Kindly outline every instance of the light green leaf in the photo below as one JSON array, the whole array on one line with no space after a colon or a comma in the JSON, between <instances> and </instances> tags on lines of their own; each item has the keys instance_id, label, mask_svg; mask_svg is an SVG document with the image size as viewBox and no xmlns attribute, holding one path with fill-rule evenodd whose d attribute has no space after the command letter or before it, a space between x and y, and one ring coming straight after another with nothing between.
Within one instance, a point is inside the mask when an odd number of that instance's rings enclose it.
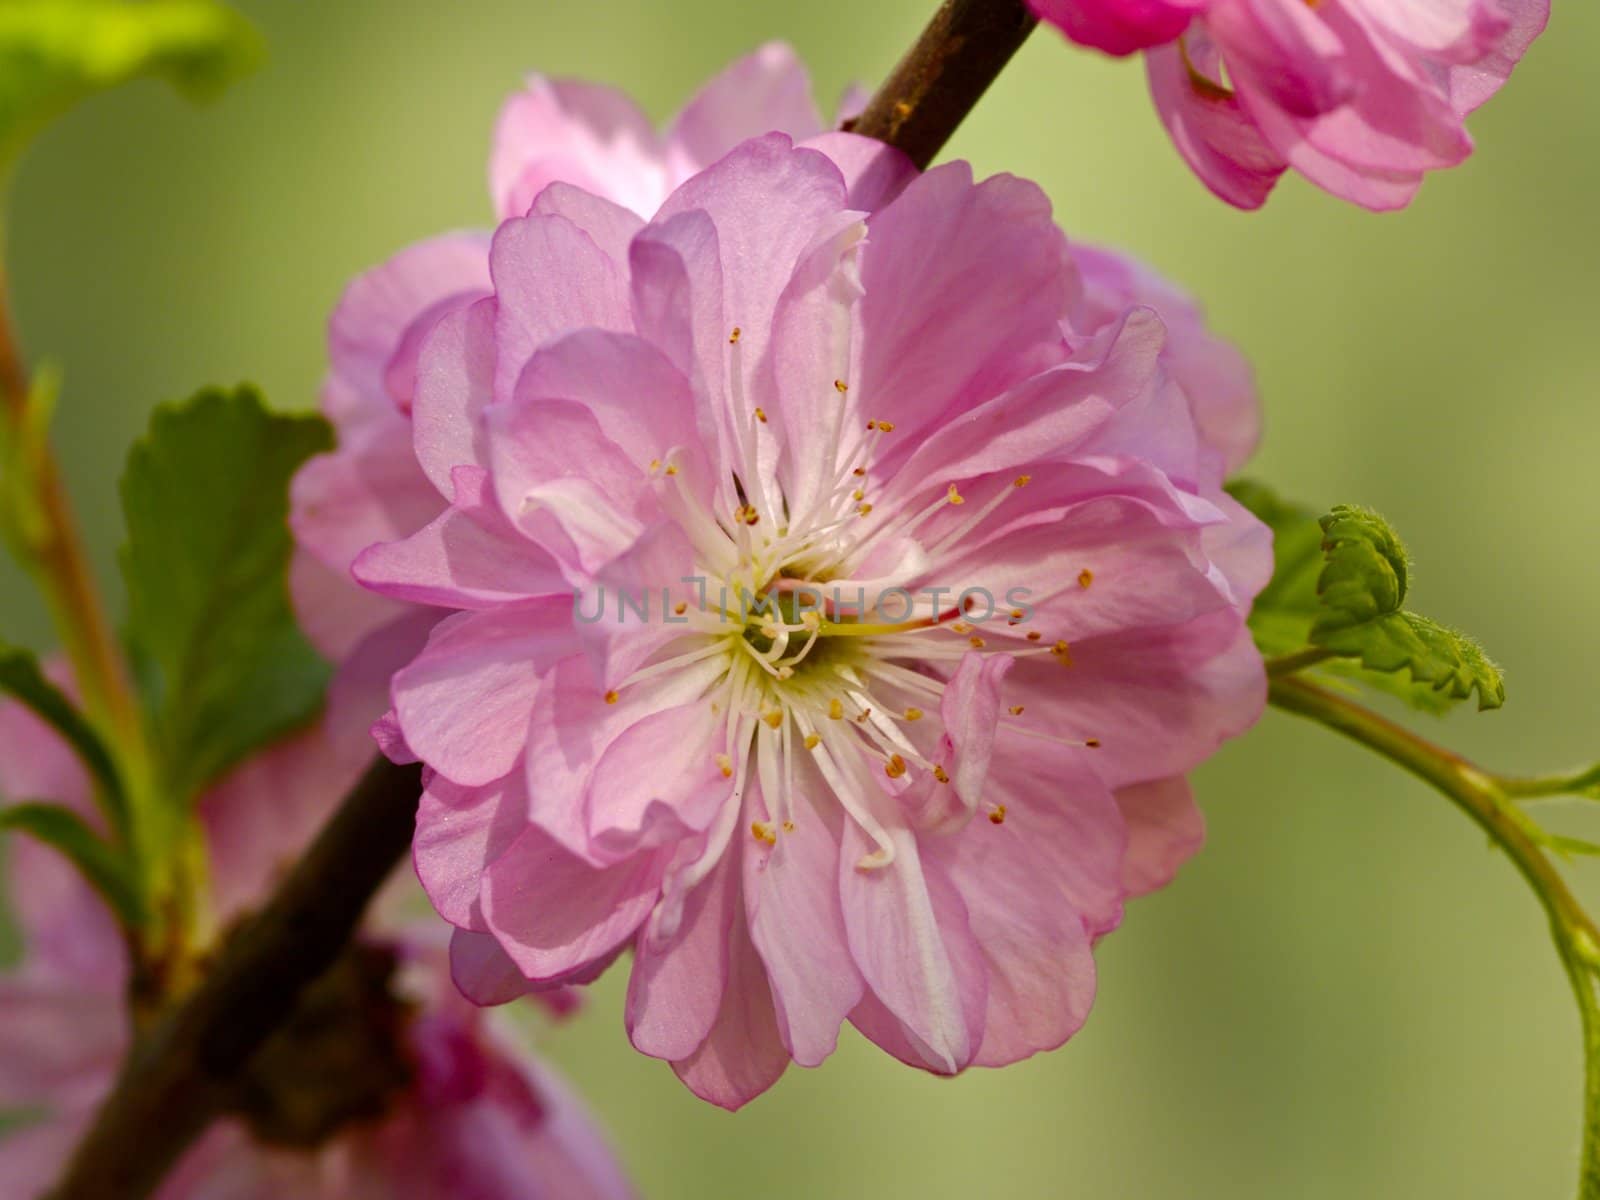
<instances>
[{"instance_id":1,"label":"light green leaf","mask_svg":"<svg viewBox=\"0 0 1600 1200\"><path fill-rule=\"evenodd\" d=\"M1260 484L1241 480L1228 490L1275 532L1274 578L1258 598L1249 621L1259 649L1267 656L1287 655L1311 645L1337 656L1313 668L1318 675L1344 677L1395 695L1423 710L1440 714L1477 691L1479 709L1498 708L1505 700L1500 672L1472 639L1402 608L1409 586L1411 563L1402 542L1380 515L1354 506L1338 506L1319 520L1306 509L1284 501Z\"/></svg>"},{"instance_id":2,"label":"light green leaf","mask_svg":"<svg viewBox=\"0 0 1600 1200\"><path fill-rule=\"evenodd\" d=\"M121 558L129 599L129 634L166 791L185 801L245 755L313 717L320 704L329 669L300 633L291 612L286 574L292 546L287 524L288 480L309 456L332 446L331 430L321 418L270 413L252 388L242 387L231 393L211 390L154 412L149 433L131 450L121 489L129 539Z\"/></svg>"},{"instance_id":3,"label":"light green leaf","mask_svg":"<svg viewBox=\"0 0 1600 1200\"><path fill-rule=\"evenodd\" d=\"M100 737L67 696L44 676L34 654L0 640L0 691L13 696L58 733L74 751L89 771L102 807L113 829L125 840L128 832L128 813L126 795L120 774L111 754Z\"/></svg>"},{"instance_id":4,"label":"light green leaf","mask_svg":"<svg viewBox=\"0 0 1600 1200\"><path fill-rule=\"evenodd\" d=\"M186 95L204 100L258 63L261 52L259 36L244 18L216 0L8 0L0 6L0 169L9 163L38 128L85 96L143 75L165 78Z\"/></svg>"},{"instance_id":5,"label":"light green leaf","mask_svg":"<svg viewBox=\"0 0 1600 1200\"><path fill-rule=\"evenodd\" d=\"M132 883L130 861L97 835L78 814L62 806L39 802L25 802L0 807L0 830L13 830L33 836L63 854L106 901L126 928L136 928L144 922L138 893Z\"/></svg>"}]
</instances>

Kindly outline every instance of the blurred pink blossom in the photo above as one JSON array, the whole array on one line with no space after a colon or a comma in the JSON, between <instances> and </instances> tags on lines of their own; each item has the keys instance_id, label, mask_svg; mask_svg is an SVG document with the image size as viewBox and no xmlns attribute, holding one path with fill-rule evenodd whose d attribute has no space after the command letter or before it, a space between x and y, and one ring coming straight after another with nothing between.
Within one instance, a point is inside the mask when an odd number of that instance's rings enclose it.
<instances>
[{"instance_id":1,"label":"blurred pink blossom","mask_svg":"<svg viewBox=\"0 0 1600 1200\"><path fill-rule=\"evenodd\" d=\"M1458 165L1473 149L1463 120L1498 90L1549 18L1549 0L1029 0L1034 10L1077 42L1120 55L1144 49L1153 98L1178 150L1212 192L1242 209L1261 206L1280 175L1291 166L1319 187L1372 210L1396 209L1409 204L1427 171Z\"/></svg>"},{"instance_id":2,"label":"blurred pink blossom","mask_svg":"<svg viewBox=\"0 0 1600 1200\"><path fill-rule=\"evenodd\" d=\"M413 1011L404 1017L401 1045L410 1081L389 1097L383 1116L346 1126L312 1153L260 1143L242 1119L221 1120L187 1153L158 1193L162 1200L277 1200L281 1198L428 1200L447 1195L487 1200L623 1200L633 1190L589 1116L564 1083L523 1048L507 1027L463 1000L449 981L446 948L429 916L407 918L409 881L387 894L364 942L397 957L396 984ZM95 894L53 851L17 834L9 839L7 882L25 947L22 963L0 977L0 1110L23 1110L31 1120L0 1138L0 1175L7 1196L32 1197L48 1189L110 1086L128 1043L126 955L121 939ZM201 809L211 855L212 925L220 929L260 900L359 773L369 750L344 746L317 728L287 741L239 767L203 799ZM0 706L0 793L57 800L89 815L89 784L82 770L60 740L16 704Z\"/></svg>"}]
</instances>

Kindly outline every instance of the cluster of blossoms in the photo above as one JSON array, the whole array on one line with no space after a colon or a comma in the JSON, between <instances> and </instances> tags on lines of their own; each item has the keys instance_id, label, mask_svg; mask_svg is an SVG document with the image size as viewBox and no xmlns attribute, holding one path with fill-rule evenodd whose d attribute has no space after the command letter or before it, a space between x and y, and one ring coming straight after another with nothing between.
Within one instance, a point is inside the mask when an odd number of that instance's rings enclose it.
<instances>
[{"instance_id":1,"label":"cluster of blossoms","mask_svg":"<svg viewBox=\"0 0 1600 1200\"><path fill-rule=\"evenodd\" d=\"M1292 167L1323 189L1372 210L1395 209L1411 202L1426 172L1460 164L1473 148L1463 120L1496 92L1549 19L1550 0L1028 0L1035 12L1075 41L1119 56L1144 51L1153 98L1177 149L1206 185L1224 200L1246 209L1260 206L1283 171Z\"/></svg>"},{"instance_id":2,"label":"cluster of blossoms","mask_svg":"<svg viewBox=\"0 0 1600 1200\"><path fill-rule=\"evenodd\" d=\"M596 1126L562 1080L529 1054L515 1030L464 1001L449 980L445 946L409 880L383 896L357 950L323 984L306 1032L321 1063L309 1078L302 1059L288 1060L292 1074L273 1072L272 1046L241 1093L240 1114L219 1123L191 1148L157 1193L161 1200L351 1200L433 1200L446 1195L488 1200L625 1200L634 1193ZM58 853L26 838L11 839L6 874L24 945L24 960L0 979L0 1111L22 1111L27 1123L0 1139L0 1177L6 1196L41 1196L55 1180L114 1081L129 1046L125 944L100 899ZM211 859L210 922L221 929L258 903L360 773L368 754L337 715L343 704L363 706L360 686L341 684L330 723L271 748L234 771L201 800L200 812ZM12 796L51 796L93 820L90 781L66 744L18 704L0 706L0 791ZM556 1010L571 1007L570 993L547 997Z\"/></svg>"},{"instance_id":3,"label":"cluster of blossoms","mask_svg":"<svg viewBox=\"0 0 1600 1200\"><path fill-rule=\"evenodd\" d=\"M353 284L334 318L325 410L341 431L340 450L308 464L294 486L297 602L314 634L355 676L392 679L392 709L374 728L387 753L427 765L415 854L424 888L451 925L455 981L481 1004L591 979L631 948L630 1038L708 1100L733 1108L769 1087L790 1062L821 1063L847 1020L897 1058L937 1073L1011 1062L1064 1041L1084 1022L1094 988L1093 943L1120 923L1125 899L1164 884L1203 836L1183 774L1258 717L1266 686L1243 616L1270 572L1269 535L1220 488L1257 437L1249 373L1182 295L1118 255L1067 245L1037 187L1008 175L977 183L959 162L919 175L893 149L821 127L800 65L772 45L728 69L661 134L613 91L534 79L502 115L489 171L500 227L419 244ZM574 599L608 593L649 601L600 621L578 620ZM798 603L802 590L853 602Z\"/></svg>"}]
</instances>

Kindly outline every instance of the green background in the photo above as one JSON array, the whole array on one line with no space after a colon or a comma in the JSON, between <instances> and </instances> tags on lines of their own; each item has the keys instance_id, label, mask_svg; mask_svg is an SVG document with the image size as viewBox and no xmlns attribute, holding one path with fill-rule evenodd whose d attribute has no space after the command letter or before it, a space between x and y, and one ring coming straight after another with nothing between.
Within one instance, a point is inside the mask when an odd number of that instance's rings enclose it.
<instances>
[{"instance_id":1,"label":"green background","mask_svg":"<svg viewBox=\"0 0 1600 1200\"><path fill-rule=\"evenodd\" d=\"M650 1197L1536 1197L1569 1195L1578 1142L1579 1044L1573 1008L1535 904L1505 862L1440 798L1318 731L1274 714L1198 774L1211 843L1171 889L1138 905L1101 951L1101 995L1087 1029L1064 1049L1009 1069L937 1081L893 1062L852 1036L821 1070L797 1070L737 1117L697 1103L659 1063L630 1051L621 1028L621 972L597 986L587 1014L546 1043L589 1096ZM1507 670L1508 708L1446 720L1435 733L1496 768L1553 768L1600 756L1599 603L1600 92L1593 87L1600 6L1572 1L1474 128L1481 149L1466 167L1432 178L1408 213L1374 217L1288 179L1262 214L1237 214L1206 194L1171 152L1145 95L1142 71L1036 35L950 147L986 173L1010 170L1044 184L1069 235L1128 247L1204 296L1216 325L1241 342L1260 370L1269 433L1254 472L1313 502L1361 501L1390 515L1417 552L1416 606L1478 635ZM206 383L255 379L280 406L310 405L324 363L323 320L347 278L421 235L487 221L483 163L498 102L530 68L621 83L661 118L726 61L768 37L789 38L810 63L826 108L849 81L879 78L920 25L932 0L480 2L261 2L241 5L266 31L271 62L209 111L194 111L148 82L96 98L51 129L22 164L9 242L15 303L28 352L66 370L57 439L103 578L113 578L119 460L153 404ZM4 631L43 647L48 629L18 573L0 565Z\"/></svg>"}]
</instances>

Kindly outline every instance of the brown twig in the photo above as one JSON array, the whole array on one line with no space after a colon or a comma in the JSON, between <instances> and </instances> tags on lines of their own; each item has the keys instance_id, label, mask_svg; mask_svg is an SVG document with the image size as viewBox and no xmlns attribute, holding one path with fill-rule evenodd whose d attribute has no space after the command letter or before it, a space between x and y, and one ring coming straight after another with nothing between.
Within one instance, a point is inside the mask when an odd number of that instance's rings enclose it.
<instances>
[{"instance_id":1,"label":"brown twig","mask_svg":"<svg viewBox=\"0 0 1600 1200\"><path fill-rule=\"evenodd\" d=\"M857 118L845 125L850 131L886 142L905 152L919 168L926 168L1038 23L1021 0L943 0L933 19Z\"/></svg>"},{"instance_id":2,"label":"brown twig","mask_svg":"<svg viewBox=\"0 0 1600 1200\"><path fill-rule=\"evenodd\" d=\"M408 850L421 788L419 766L396 766L381 757L374 762L264 909L244 924L225 946L203 982L139 1043L51 1196L51 1200L136 1200L149 1195L185 1149L229 1103L234 1082L262 1044L291 1016L303 992L339 958L375 892Z\"/></svg>"}]
</instances>

